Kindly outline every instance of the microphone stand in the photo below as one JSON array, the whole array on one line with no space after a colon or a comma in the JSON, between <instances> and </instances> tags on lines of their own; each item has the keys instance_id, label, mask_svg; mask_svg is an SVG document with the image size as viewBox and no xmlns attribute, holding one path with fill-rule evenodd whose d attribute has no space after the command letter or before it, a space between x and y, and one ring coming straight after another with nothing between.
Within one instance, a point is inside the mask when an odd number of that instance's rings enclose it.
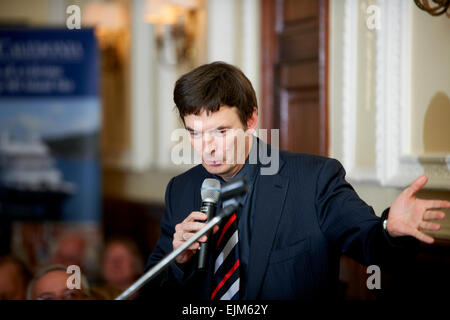
<instances>
[{"instance_id":1,"label":"microphone stand","mask_svg":"<svg viewBox=\"0 0 450 320\"><path fill-rule=\"evenodd\" d=\"M226 206L202 228L198 231L189 239L180 246L165 257L162 260L149 270L134 283L116 298L114 300L126 300L136 292L144 285L169 266L170 263L174 261L177 256L190 246L202 236L212 229L213 227L221 222L223 218L225 218L230 215L237 210L240 204L238 199L234 198L227 201L228 205Z\"/></svg>"}]
</instances>

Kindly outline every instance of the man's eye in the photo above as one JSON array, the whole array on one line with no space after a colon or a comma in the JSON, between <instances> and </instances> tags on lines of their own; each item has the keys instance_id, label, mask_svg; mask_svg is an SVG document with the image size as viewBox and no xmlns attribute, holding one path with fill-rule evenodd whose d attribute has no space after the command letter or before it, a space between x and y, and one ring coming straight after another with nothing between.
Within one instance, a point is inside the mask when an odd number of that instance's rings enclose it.
<instances>
[{"instance_id":1,"label":"man's eye","mask_svg":"<svg viewBox=\"0 0 450 320\"><path fill-rule=\"evenodd\" d=\"M214 133L215 136L222 136L226 134L227 133L227 129L222 129L218 130L215 130Z\"/></svg>"},{"instance_id":2,"label":"man's eye","mask_svg":"<svg viewBox=\"0 0 450 320\"><path fill-rule=\"evenodd\" d=\"M195 138L197 138L201 136L200 132L192 131L190 131L191 136Z\"/></svg>"}]
</instances>

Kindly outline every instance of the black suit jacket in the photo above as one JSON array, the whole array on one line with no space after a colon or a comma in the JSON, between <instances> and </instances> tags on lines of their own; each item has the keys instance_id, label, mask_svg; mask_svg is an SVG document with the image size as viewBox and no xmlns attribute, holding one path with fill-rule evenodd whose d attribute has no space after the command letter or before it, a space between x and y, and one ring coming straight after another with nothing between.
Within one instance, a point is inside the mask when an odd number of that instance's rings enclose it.
<instances>
[{"instance_id":1,"label":"black suit jacket","mask_svg":"<svg viewBox=\"0 0 450 320\"><path fill-rule=\"evenodd\" d=\"M394 240L383 230L380 218L376 216L372 208L360 199L350 184L346 182L344 169L337 160L318 156L280 151L279 171L273 175L261 175L256 195L256 209L251 237L251 243L246 291L248 299L310 299L336 296L338 286L339 264L341 254L345 254L366 265L377 264L382 269L389 266L389 262L398 262L404 254L405 242L414 239ZM161 223L161 234L155 249L149 259L147 268L152 267L172 250L172 241L175 225L181 222L193 211L198 211L201 203L200 188L204 179L212 176L200 165L174 178L167 185L165 202L166 208ZM142 292L155 298L165 297L187 299L209 299L208 276L195 271L196 255L185 268L184 279L180 282L175 279L173 266L164 272Z\"/></svg>"}]
</instances>

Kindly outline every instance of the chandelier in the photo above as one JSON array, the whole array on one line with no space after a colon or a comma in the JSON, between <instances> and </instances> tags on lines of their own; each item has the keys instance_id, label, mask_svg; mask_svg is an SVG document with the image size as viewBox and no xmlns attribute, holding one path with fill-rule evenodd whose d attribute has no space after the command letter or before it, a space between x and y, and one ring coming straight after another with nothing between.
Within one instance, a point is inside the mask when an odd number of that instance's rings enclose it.
<instances>
[{"instance_id":1,"label":"chandelier","mask_svg":"<svg viewBox=\"0 0 450 320\"><path fill-rule=\"evenodd\" d=\"M434 2L434 6L430 6L429 0L414 0L416 5L421 9L429 13L430 15L437 16L441 15L445 13L450 19L450 13L448 12L447 12L450 5L450 0L432 0L433 4Z\"/></svg>"}]
</instances>

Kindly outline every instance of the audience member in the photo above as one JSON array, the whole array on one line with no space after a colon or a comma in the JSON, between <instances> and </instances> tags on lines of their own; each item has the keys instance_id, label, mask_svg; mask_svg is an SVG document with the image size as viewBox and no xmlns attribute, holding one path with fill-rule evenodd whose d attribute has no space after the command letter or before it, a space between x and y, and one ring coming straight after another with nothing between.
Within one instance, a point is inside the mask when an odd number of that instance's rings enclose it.
<instances>
[{"instance_id":1,"label":"audience member","mask_svg":"<svg viewBox=\"0 0 450 320\"><path fill-rule=\"evenodd\" d=\"M102 299L113 299L126 289L143 274L143 261L138 248L134 241L127 238L116 237L107 241L103 254L102 261L102 274L104 282L102 285L96 286L93 289L98 298Z\"/></svg>"},{"instance_id":2,"label":"audience member","mask_svg":"<svg viewBox=\"0 0 450 320\"><path fill-rule=\"evenodd\" d=\"M62 265L51 265L38 271L28 286L27 291L27 300L80 300L89 299L90 297L89 285L85 276L81 272L80 283L80 289L70 289L67 282L68 278L73 274L67 272L66 266Z\"/></svg>"},{"instance_id":3,"label":"audience member","mask_svg":"<svg viewBox=\"0 0 450 320\"><path fill-rule=\"evenodd\" d=\"M9 255L7 256L0 257L0 300L21 300L25 299L26 295L26 288L31 276L26 266L18 259L13 256Z\"/></svg>"},{"instance_id":4,"label":"audience member","mask_svg":"<svg viewBox=\"0 0 450 320\"><path fill-rule=\"evenodd\" d=\"M83 262L86 249L87 245L84 237L75 233L71 233L64 235L60 238L56 247L55 251L52 256L52 264L59 264L67 266L72 265L76 265L82 268L84 267Z\"/></svg>"}]
</instances>

